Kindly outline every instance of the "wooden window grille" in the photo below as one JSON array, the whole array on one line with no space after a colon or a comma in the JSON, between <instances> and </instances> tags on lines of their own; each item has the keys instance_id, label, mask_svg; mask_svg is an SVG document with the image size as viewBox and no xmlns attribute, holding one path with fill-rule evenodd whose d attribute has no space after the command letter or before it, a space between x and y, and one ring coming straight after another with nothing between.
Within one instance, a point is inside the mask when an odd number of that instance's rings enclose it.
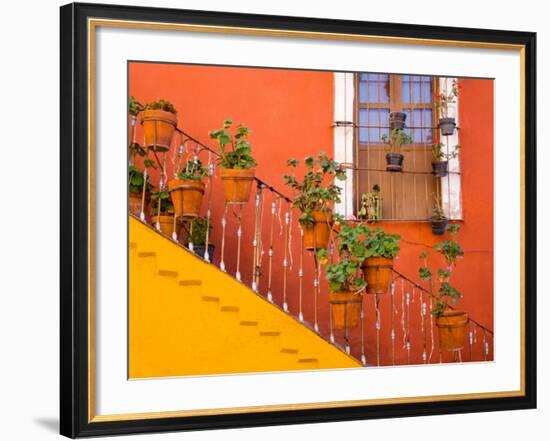
<instances>
[{"instance_id":1,"label":"wooden window grille","mask_svg":"<svg viewBox=\"0 0 550 441\"><path fill-rule=\"evenodd\" d=\"M355 118L356 134L354 142L354 203L356 216L361 208L361 195L372 191L373 186L378 185L380 189L380 220L393 221L421 221L429 219L432 214L435 195L441 200L441 179L432 175L432 144L440 138L437 126L438 115L435 107L434 96L439 92L439 78L429 76L368 73L355 74ZM413 139L413 143L404 146L401 153L404 155L403 172L387 172L385 156L387 151L387 144L382 139L383 135L389 136L389 112L403 112L407 115L406 130ZM450 205L448 210L443 207L446 212L452 212Z\"/></svg>"}]
</instances>

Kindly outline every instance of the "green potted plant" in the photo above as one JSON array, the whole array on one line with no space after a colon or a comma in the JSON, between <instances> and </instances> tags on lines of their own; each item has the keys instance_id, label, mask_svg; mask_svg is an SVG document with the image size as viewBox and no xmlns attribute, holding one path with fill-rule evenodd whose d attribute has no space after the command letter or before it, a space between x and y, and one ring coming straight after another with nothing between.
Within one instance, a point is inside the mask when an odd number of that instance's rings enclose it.
<instances>
[{"instance_id":1,"label":"green potted plant","mask_svg":"<svg viewBox=\"0 0 550 441\"><path fill-rule=\"evenodd\" d=\"M149 181L149 176L146 170L150 167L154 168L154 163L150 160L146 159L144 162L144 171L134 165L130 165L128 169L129 197L129 212L134 215L139 217L145 210L145 206L149 200L150 192L153 187Z\"/></svg>"},{"instance_id":2,"label":"green potted plant","mask_svg":"<svg viewBox=\"0 0 550 441\"><path fill-rule=\"evenodd\" d=\"M131 122L132 130L131 134L132 140L129 147L130 153L130 164L133 165L135 156L137 153L141 156L145 156L145 151L141 145L136 142L136 128L138 115L143 109L143 105L136 100L133 96L131 96L128 105L128 111L131 118Z\"/></svg>"},{"instance_id":3,"label":"green potted plant","mask_svg":"<svg viewBox=\"0 0 550 441\"><path fill-rule=\"evenodd\" d=\"M170 197L170 193L165 189L163 190L156 190L151 193L152 223L157 229L167 236L172 236L174 225L174 209ZM176 226L176 230L178 230L180 226L179 222Z\"/></svg>"},{"instance_id":4,"label":"green potted plant","mask_svg":"<svg viewBox=\"0 0 550 441\"><path fill-rule=\"evenodd\" d=\"M381 294L387 291L391 279L394 259L400 250L399 244L400 236L396 234L386 234L382 228L377 228L368 232L364 241L367 251L362 267L364 277L367 283L367 292L370 294Z\"/></svg>"},{"instance_id":5,"label":"green potted plant","mask_svg":"<svg viewBox=\"0 0 550 441\"><path fill-rule=\"evenodd\" d=\"M358 213L358 219L363 220L374 223L382 218L382 205L381 190L379 185L375 184L372 188L371 192L363 193L361 197L361 207Z\"/></svg>"},{"instance_id":6,"label":"green potted plant","mask_svg":"<svg viewBox=\"0 0 550 441\"><path fill-rule=\"evenodd\" d=\"M306 157L304 161L306 172L302 180L298 180L295 174L284 175L283 180L293 191L292 206L300 211L299 222L303 228L304 234L304 244L307 251L327 247L332 223L332 209L335 202L340 202L341 188L334 183L335 179L342 180L346 179L346 172L342 166L321 152L315 157ZM295 159L288 159L287 166L294 170L300 162Z\"/></svg>"},{"instance_id":7,"label":"green potted plant","mask_svg":"<svg viewBox=\"0 0 550 441\"><path fill-rule=\"evenodd\" d=\"M223 183L226 202L232 204L246 204L249 200L255 175L255 170L256 162L252 155L252 148L248 140L250 130L241 124L237 126L235 135L231 132L232 120L228 119L223 122L223 127L208 133L210 138L218 141L220 158L219 163L221 170L220 175Z\"/></svg>"},{"instance_id":8,"label":"green potted plant","mask_svg":"<svg viewBox=\"0 0 550 441\"><path fill-rule=\"evenodd\" d=\"M185 238L185 244L191 249L190 243L192 246L192 250L198 255L206 260L213 262L215 247L211 240L212 224L208 221L206 217L198 217L192 220L192 225L186 233ZM206 252L206 248L207 236L208 238L208 253Z\"/></svg>"},{"instance_id":9,"label":"green potted plant","mask_svg":"<svg viewBox=\"0 0 550 441\"><path fill-rule=\"evenodd\" d=\"M325 274L329 285L329 300L331 307L332 325L334 329L353 328L357 326L360 320L362 300L362 293L368 284L361 276L360 271L361 265L367 254L367 248L363 239L369 232L367 225L358 225L354 226L338 217L339 228L336 240L336 250L339 261L327 265ZM328 261L328 253L326 249L318 249L317 254L320 263L325 265Z\"/></svg>"},{"instance_id":10,"label":"green potted plant","mask_svg":"<svg viewBox=\"0 0 550 441\"><path fill-rule=\"evenodd\" d=\"M443 235L446 229L448 224L448 220L444 214L444 211L442 207L441 200L435 193L434 196L434 202L432 211L432 215L430 219L431 227L433 235Z\"/></svg>"},{"instance_id":11,"label":"green potted plant","mask_svg":"<svg viewBox=\"0 0 550 441\"><path fill-rule=\"evenodd\" d=\"M390 112L389 117L390 129L404 129L407 115L403 112Z\"/></svg>"},{"instance_id":12,"label":"green potted plant","mask_svg":"<svg viewBox=\"0 0 550 441\"><path fill-rule=\"evenodd\" d=\"M454 117L449 117L448 106L455 103L459 93L459 86L457 80L452 80L451 89L445 93L442 93L435 96L435 104L440 116L438 125L443 136L453 135L456 127L456 121Z\"/></svg>"},{"instance_id":13,"label":"green potted plant","mask_svg":"<svg viewBox=\"0 0 550 441\"><path fill-rule=\"evenodd\" d=\"M419 255L422 263L419 269L419 278L429 282L432 295L436 289L435 304L431 312L436 318L436 325L438 329L440 348L450 351L456 351L463 348L465 339L468 316L466 312L450 308L450 303L455 304L462 298L462 294L451 284L451 277L455 269L457 259L464 256L464 251L456 239L461 227L455 223L447 226L446 230L451 236L450 240L440 242L433 249L444 258L445 267L437 269L437 278L434 277L434 271L428 266L428 254L424 252Z\"/></svg>"},{"instance_id":14,"label":"green potted plant","mask_svg":"<svg viewBox=\"0 0 550 441\"><path fill-rule=\"evenodd\" d=\"M177 112L172 103L165 100L161 99L146 104L141 112L141 123L143 127L146 146L156 151L168 151L170 147L172 139L177 123Z\"/></svg>"},{"instance_id":15,"label":"green potted plant","mask_svg":"<svg viewBox=\"0 0 550 441\"><path fill-rule=\"evenodd\" d=\"M186 165L181 172L176 172L176 177L168 181L168 186L174 208L175 214L178 219L185 218L195 218L199 216L203 197L205 190L204 178L208 175L208 171L197 157L186 161Z\"/></svg>"},{"instance_id":16,"label":"green potted plant","mask_svg":"<svg viewBox=\"0 0 550 441\"><path fill-rule=\"evenodd\" d=\"M381 136L381 141L388 144L386 156L386 170L393 172L401 172L403 163L404 156L400 153L403 145L404 144L412 143L412 139L411 136L401 129L391 129L389 137L385 134Z\"/></svg>"},{"instance_id":17,"label":"green potted plant","mask_svg":"<svg viewBox=\"0 0 550 441\"><path fill-rule=\"evenodd\" d=\"M129 102L128 105L128 109L130 116L134 118L137 117L140 112L143 111L144 107L140 102L136 100L134 96L130 96Z\"/></svg>"},{"instance_id":18,"label":"green potted plant","mask_svg":"<svg viewBox=\"0 0 550 441\"><path fill-rule=\"evenodd\" d=\"M457 144L451 151L447 152L443 150L445 146L438 140L432 145L432 170L434 175L438 177L443 177L447 176L448 172L448 168L449 160L457 157L461 146Z\"/></svg>"}]
</instances>

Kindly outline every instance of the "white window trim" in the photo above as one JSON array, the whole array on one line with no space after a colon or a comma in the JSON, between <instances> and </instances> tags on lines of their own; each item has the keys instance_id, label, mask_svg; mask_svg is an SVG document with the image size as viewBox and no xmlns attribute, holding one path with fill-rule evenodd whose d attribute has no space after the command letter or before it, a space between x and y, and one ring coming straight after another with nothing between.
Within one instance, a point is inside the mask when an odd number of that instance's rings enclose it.
<instances>
[{"instance_id":1,"label":"white window trim","mask_svg":"<svg viewBox=\"0 0 550 441\"><path fill-rule=\"evenodd\" d=\"M354 161L354 139L356 132L352 124L344 124L354 121L355 79L355 73L334 72L334 160L345 165L352 166ZM445 215L452 220L462 220L461 185L461 175L454 172L460 172L460 156L449 161L449 177L441 178L442 200L442 205ZM336 182L342 187L341 202L336 204L335 212L346 217L352 217L354 213L354 173L352 168L347 168L347 180ZM444 146L445 151L449 153L453 147L459 143L459 130L455 130L453 136L441 137L441 142ZM448 115L455 118L457 126L459 126L458 108L459 104L459 97L457 97L456 102L448 105ZM452 82L455 78L440 78L439 83L440 91L444 92L451 89Z\"/></svg>"},{"instance_id":2,"label":"white window trim","mask_svg":"<svg viewBox=\"0 0 550 441\"><path fill-rule=\"evenodd\" d=\"M456 158L449 160L449 173L447 177L441 178L441 202L446 218L453 220L458 220L462 219L461 189L460 160L460 155ZM457 128L452 136L441 136L441 141L447 154L452 151L456 145L460 144L459 139L459 131ZM459 125L459 101L460 97L458 96L455 103L448 104L448 116L454 118L458 127ZM451 90L453 81L457 81L457 78L439 78L439 88L442 93L447 93Z\"/></svg>"},{"instance_id":3,"label":"white window trim","mask_svg":"<svg viewBox=\"0 0 550 441\"><path fill-rule=\"evenodd\" d=\"M334 120L335 124L334 129L334 160L344 165L353 166L354 160L354 140L355 132L354 125L355 75L352 73L334 72ZM346 171L346 180L335 182L342 188L341 197L341 202L336 204L335 208L335 212L346 217L353 216L354 210L354 170L350 167Z\"/></svg>"}]
</instances>

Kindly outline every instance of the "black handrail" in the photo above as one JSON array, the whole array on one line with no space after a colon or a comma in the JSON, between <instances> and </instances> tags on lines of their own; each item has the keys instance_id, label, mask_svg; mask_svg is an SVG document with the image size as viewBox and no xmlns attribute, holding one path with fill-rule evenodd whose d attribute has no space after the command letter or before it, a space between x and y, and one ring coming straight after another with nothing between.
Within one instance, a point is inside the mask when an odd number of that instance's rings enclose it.
<instances>
[{"instance_id":1,"label":"black handrail","mask_svg":"<svg viewBox=\"0 0 550 441\"><path fill-rule=\"evenodd\" d=\"M431 292L417 283L406 276L400 272L393 269L392 271L399 276L394 279L394 281L400 278L405 280L411 284L416 288L426 293L433 298L436 299L438 298ZM492 335L494 335L493 331L488 328L472 318L468 317L468 320L473 323L480 328ZM447 305L451 309L456 309L451 305Z\"/></svg>"}]
</instances>

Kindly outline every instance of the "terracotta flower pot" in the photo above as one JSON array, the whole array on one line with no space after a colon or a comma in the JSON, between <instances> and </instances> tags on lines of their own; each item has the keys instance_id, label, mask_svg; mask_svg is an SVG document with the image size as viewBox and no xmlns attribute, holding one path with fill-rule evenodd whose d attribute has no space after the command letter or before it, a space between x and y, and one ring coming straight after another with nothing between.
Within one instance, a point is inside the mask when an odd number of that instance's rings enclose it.
<instances>
[{"instance_id":1,"label":"terracotta flower pot","mask_svg":"<svg viewBox=\"0 0 550 441\"><path fill-rule=\"evenodd\" d=\"M362 296L353 292L340 291L342 292L329 292L329 301L331 306L332 322L333 329L356 328L360 320L362 301Z\"/></svg>"},{"instance_id":2,"label":"terracotta flower pot","mask_svg":"<svg viewBox=\"0 0 550 441\"><path fill-rule=\"evenodd\" d=\"M172 237L173 230L174 226L173 224L174 218L172 215L162 215L158 216L152 216L152 225L156 230L157 226L157 220L160 225L160 230L163 234L167 236ZM178 233L181 225L180 223L176 223L176 233Z\"/></svg>"},{"instance_id":3,"label":"terracotta flower pot","mask_svg":"<svg viewBox=\"0 0 550 441\"><path fill-rule=\"evenodd\" d=\"M141 213L142 197L142 193L136 192L130 192L129 195L129 213L137 217L139 217ZM145 213L147 206L147 197L145 201L144 211Z\"/></svg>"},{"instance_id":4,"label":"terracotta flower pot","mask_svg":"<svg viewBox=\"0 0 550 441\"><path fill-rule=\"evenodd\" d=\"M194 181L177 179L173 179L168 182L168 186L175 214L178 219L183 218L194 218L199 216L203 197L205 189L205 184L201 181Z\"/></svg>"},{"instance_id":5,"label":"terracotta flower pot","mask_svg":"<svg viewBox=\"0 0 550 441\"><path fill-rule=\"evenodd\" d=\"M362 265L363 275L364 279L367 283L366 291L370 294L381 294L387 292L391 281L393 263L393 259L382 257L372 257L365 260Z\"/></svg>"},{"instance_id":6,"label":"terracotta flower pot","mask_svg":"<svg viewBox=\"0 0 550 441\"><path fill-rule=\"evenodd\" d=\"M321 211L313 211L313 215L314 221L313 225L304 227L304 248L309 251L317 249L328 248L330 233L332 225L332 214Z\"/></svg>"},{"instance_id":7,"label":"terracotta flower pot","mask_svg":"<svg viewBox=\"0 0 550 441\"><path fill-rule=\"evenodd\" d=\"M152 148L157 151L165 151L169 150L174 132L177 125L177 117L175 114L161 110L144 110L141 114L141 124L143 125L146 147Z\"/></svg>"},{"instance_id":8,"label":"terracotta flower pot","mask_svg":"<svg viewBox=\"0 0 550 441\"><path fill-rule=\"evenodd\" d=\"M246 204L249 200L255 173L255 168L243 169L229 169L221 168L220 176L223 183L226 202L232 204Z\"/></svg>"},{"instance_id":9,"label":"terracotta flower pot","mask_svg":"<svg viewBox=\"0 0 550 441\"><path fill-rule=\"evenodd\" d=\"M455 351L463 348L465 343L468 319L468 315L465 311L450 310L448 309L436 318L436 323L439 333L440 348L450 351Z\"/></svg>"}]
</instances>

